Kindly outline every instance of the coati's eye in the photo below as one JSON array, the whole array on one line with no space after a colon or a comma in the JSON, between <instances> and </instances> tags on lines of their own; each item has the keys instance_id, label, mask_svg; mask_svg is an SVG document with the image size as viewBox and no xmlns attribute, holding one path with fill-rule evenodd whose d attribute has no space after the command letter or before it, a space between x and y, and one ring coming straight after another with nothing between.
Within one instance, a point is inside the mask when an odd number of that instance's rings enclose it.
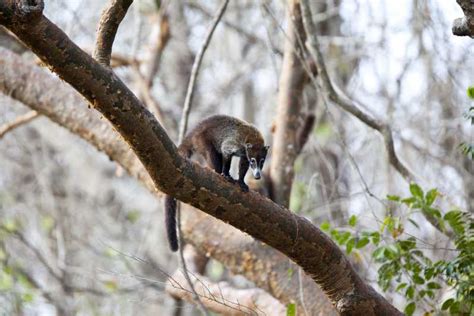
<instances>
[{"instance_id":1,"label":"coati's eye","mask_svg":"<svg viewBox=\"0 0 474 316\"><path fill-rule=\"evenodd\" d=\"M256 159L255 158L251 158L250 160L250 164L253 166L255 166L256 162Z\"/></svg>"}]
</instances>

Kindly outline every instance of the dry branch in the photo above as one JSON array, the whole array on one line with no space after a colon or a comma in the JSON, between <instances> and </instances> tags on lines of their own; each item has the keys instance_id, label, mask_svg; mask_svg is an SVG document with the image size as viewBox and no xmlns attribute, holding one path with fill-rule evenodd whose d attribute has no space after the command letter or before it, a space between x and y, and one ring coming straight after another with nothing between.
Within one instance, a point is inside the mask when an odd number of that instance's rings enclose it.
<instances>
[{"instance_id":1,"label":"dry branch","mask_svg":"<svg viewBox=\"0 0 474 316\"><path fill-rule=\"evenodd\" d=\"M333 84L330 79L320 48L315 26L311 18L311 13L309 4L307 0L302 0L301 5L303 13L303 19L305 28L308 35L306 45L313 58L316 63L321 79L323 89L329 100L330 100L339 106L344 110L352 114L365 124L375 130L381 133L384 138L385 144L389 157L389 161L402 176L408 181L414 180L414 177L407 167L401 162L395 153L391 129L389 125L385 123L375 119L361 110L356 103L337 92Z\"/></svg>"},{"instance_id":2,"label":"dry branch","mask_svg":"<svg viewBox=\"0 0 474 316\"><path fill-rule=\"evenodd\" d=\"M125 16L127 11L133 0L111 0L109 5L102 13L98 28L95 48L94 53L94 58L100 63L106 66L109 66L111 57L113 43L119 26Z\"/></svg>"},{"instance_id":3,"label":"dry branch","mask_svg":"<svg viewBox=\"0 0 474 316\"><path fill-rule=\"evenodd\" d=\"M184 104L179 129L179 142L181 142L187 129L188 121L188 117L191 109L193 97L194 96L196 79L206 50L209 44L213 34L227 7L229 0L224 0L224 1L212 21L204 41L194 61L192 68L191 75L189 80L188 87Z\"/></svg>"},{"instance_id":4,"label":"dry branch","mask_svg":"<svg viewBox=\"0 0 474 316\"><path fill-rule=\"evenodd\" d=\"M221 282L215 283L203 276L194 274L191 276L193 285L198 293L203 304L210 310L217 313L225 315L286 315L286 308L279 301L264 291L258 288L246 289L236 289L226 282ZM181 271L176 271L171 278L167 281L166 289L173 297L192 302L192 292L189 288L181 286L187 282Z\"/></svg>"},{"instance_id":5,"label":"dry branch","mask_svg":"<svg viewBox=\"0 0 474 316\"><path fill-rule=\"evenodd\" d=\"M18 2L0 1L0 23L12 31L21 40L55 72L84 96L94 108L102 113L126 141L142 163L158 189L198 208L213 216L222 220L264 242L283 253L302 267L304 271L318 283L340 313L345 314L370 314L398 315L402 314L376 292L359 277L350 264L348 260L334 242L306 219L293 214L288 210L254 192L242 192L240 188L230 183L217 174L181 157L177 152L176 148L164 130L133 94L115 74L101 65L81 50L55 25L42 15L43 2L38 0L31 6L32 0Z\"/></svg>"},{"instance_id":6,"label":"dry branch","mask_svg":"<svg viewBox=\"0 0 474 316\"><path fill-rule=\"evenodd\" d=\"M26 113L17 117L13 121L0 126L0 139L4 137L7 133L17 128L30 122L34 119L38 117L40 115L35 111L34 110Z\"/></svg>"}]
</instances>

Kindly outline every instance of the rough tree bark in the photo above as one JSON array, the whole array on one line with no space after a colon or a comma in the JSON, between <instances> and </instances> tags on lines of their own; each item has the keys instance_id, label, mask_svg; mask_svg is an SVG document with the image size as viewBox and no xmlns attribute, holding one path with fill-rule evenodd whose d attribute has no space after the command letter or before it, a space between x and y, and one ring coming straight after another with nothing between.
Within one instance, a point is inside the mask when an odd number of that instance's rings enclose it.
<instances>
[{"instance_id":1,"label":"rough tree bark","mask_svg":"<svg viewBox=\"0 0 474 316\"><path fill-rule=\"evenodd\" d=\"M215 173L205 169L179 156L174 145L160 125L116 75L110 70L100 65L70 41L68 37L42 14L44 3L39 0L6 1L2 0L0 4L0 23L8 28L34 52L53 71L82 94L94 108L101 112L121 135L139 158L158 189L198 208L213 216L222 220L279 250L297 263L318 283L340 313L349 315L360 314L400 315L398 311L370 287L362 281L338 247L316 227L306 220L254 192L245 193Z\"/></svg>"}]
</instances>

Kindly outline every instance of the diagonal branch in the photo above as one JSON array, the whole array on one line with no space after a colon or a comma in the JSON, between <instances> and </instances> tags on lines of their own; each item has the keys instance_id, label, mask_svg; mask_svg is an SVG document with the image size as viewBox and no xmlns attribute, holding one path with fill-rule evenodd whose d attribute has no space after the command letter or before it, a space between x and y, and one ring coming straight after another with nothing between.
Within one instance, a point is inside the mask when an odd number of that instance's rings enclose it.
<instances>
[{"instance_id":1,"label":"diagonal branch","mask_svg":"<svg viewBox=\"0 0 474 316\"><path fill-rule=\"evenodd\" d=\"M9 132L17 128L30 122L39 116L39 115L40 114L33 110L19 116L12 121L0 126L0 139L6 135Z\"/></svg>"},{"instance_id":2,"label":"diagonal branch","mask_svg":"<svg viewBox=\"0 0 474 316\"><path fill-rule=\"evenodd\" d=\"M210 215L228 223L279 250L299 265L318 283L340 313L345 314L368 314L401 315L398 311L360 278L342 252L333 241L307 220L297 215L254 192L242 192L238 186L230 183L214 172L203 168L179 155L175 146L161 126L117 76L81 50L55 25L42 15L42 10L35 7L43 1L23 0L19 2L1 0L0 5L0 23L8 28L34 52L45 64L84 96L94 108L102 113L122 136L140 160L158 189L184 202L199 208Z\"/></svg>"},{"instance_id":3,"label":"diagonal branch","mask_svg":"<svg viewBox=\"0 0 474 316\"><path fill-rule=\"evenodd\" d=\"M375 119L367 113L363 112L355 102L342 95L335 87L331 81L321 52L316 29L311 17L311 13L309 4L307 0L301 0L301 6L303 13L303 21L308 37L306 43L308 49L316 63L321 79L323 90L329 100L356 117L365 124L375 130L382 134L390 162L399 173L408 181L414 180L414 176L404 164L399 159L395 152L392 134L390 126L385 123ZM316 81L313 76L313 81Z\"/></svg>"},{"instance_id":4,"label":"diagonal branch","mask_svg":"<svg viewBox=\"0 0 474 316\"><path fill-rule=\"evenodd\" d=\"M134 0L111 0L109 5L102 13L98 28L95 48L93 56L100 63L106 66L109 66L111 57L113 43L119 26L125 16L128 9Z\"/></svg>"},{"instance_id":5,"label":"diagonal branch","mask_svg":"<svg viewBox=\"0 0 474 316\"><path fill-rule=\"evenodd\" d=\"M301 5L303 13L303 20L308 36L306 44L317 65L321 79L323 89L328 99L343 109L356 117L368 126L377 131L383 136L385 147L387 151L389 162L407 182L416 181L415 175L400 161L395 151L393 136L389 124L375 119L366 113L362 111L356 103L345 96L332 83L328 74L322 54L319 47L318 38L316 34L316 28L311 18L311 12L308 0L301 0ZM435 217L429 214L424 214L425 218L436 228L443 234L448 234ZM312 77L313 82L316 84L316 79Z\"/></svg>"}]
</instances>

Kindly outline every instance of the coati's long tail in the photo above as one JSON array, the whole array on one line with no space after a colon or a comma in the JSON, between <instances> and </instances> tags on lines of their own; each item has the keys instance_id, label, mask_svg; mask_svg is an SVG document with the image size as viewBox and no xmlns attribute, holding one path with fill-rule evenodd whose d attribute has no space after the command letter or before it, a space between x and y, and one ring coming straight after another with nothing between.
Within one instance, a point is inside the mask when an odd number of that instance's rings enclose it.
<instances>
[{"instance_id":1,"label":"coati's long tail","mask_svg":"<svg viewBox=\"0 0 474 316\"><path fill-rule=\"evenodd\" d=\"M177 222L176 218L177 200L170 196L168 194L165 198L165 223L167 236L170 247L170 249L174 252L178 251L179 245L177 230ZM189 158L192 154L192 146L188 137L183 140L183 143L178 147L178 151L183 157Z\"/></svg>"},{"instance_id":2,"label":"coati's long tail","mask_svg":"<svg viewBox=\"0 0 474 316\"><path fill-rule=\"evenodd\" d=\"M170 247L170 249L174 252L178 250L179 246L177 233L176 218L176 213L177 203L176 199L172 197L167 195L165 198L165 223L167 236Z\"/></svg>"}]
</instances>

